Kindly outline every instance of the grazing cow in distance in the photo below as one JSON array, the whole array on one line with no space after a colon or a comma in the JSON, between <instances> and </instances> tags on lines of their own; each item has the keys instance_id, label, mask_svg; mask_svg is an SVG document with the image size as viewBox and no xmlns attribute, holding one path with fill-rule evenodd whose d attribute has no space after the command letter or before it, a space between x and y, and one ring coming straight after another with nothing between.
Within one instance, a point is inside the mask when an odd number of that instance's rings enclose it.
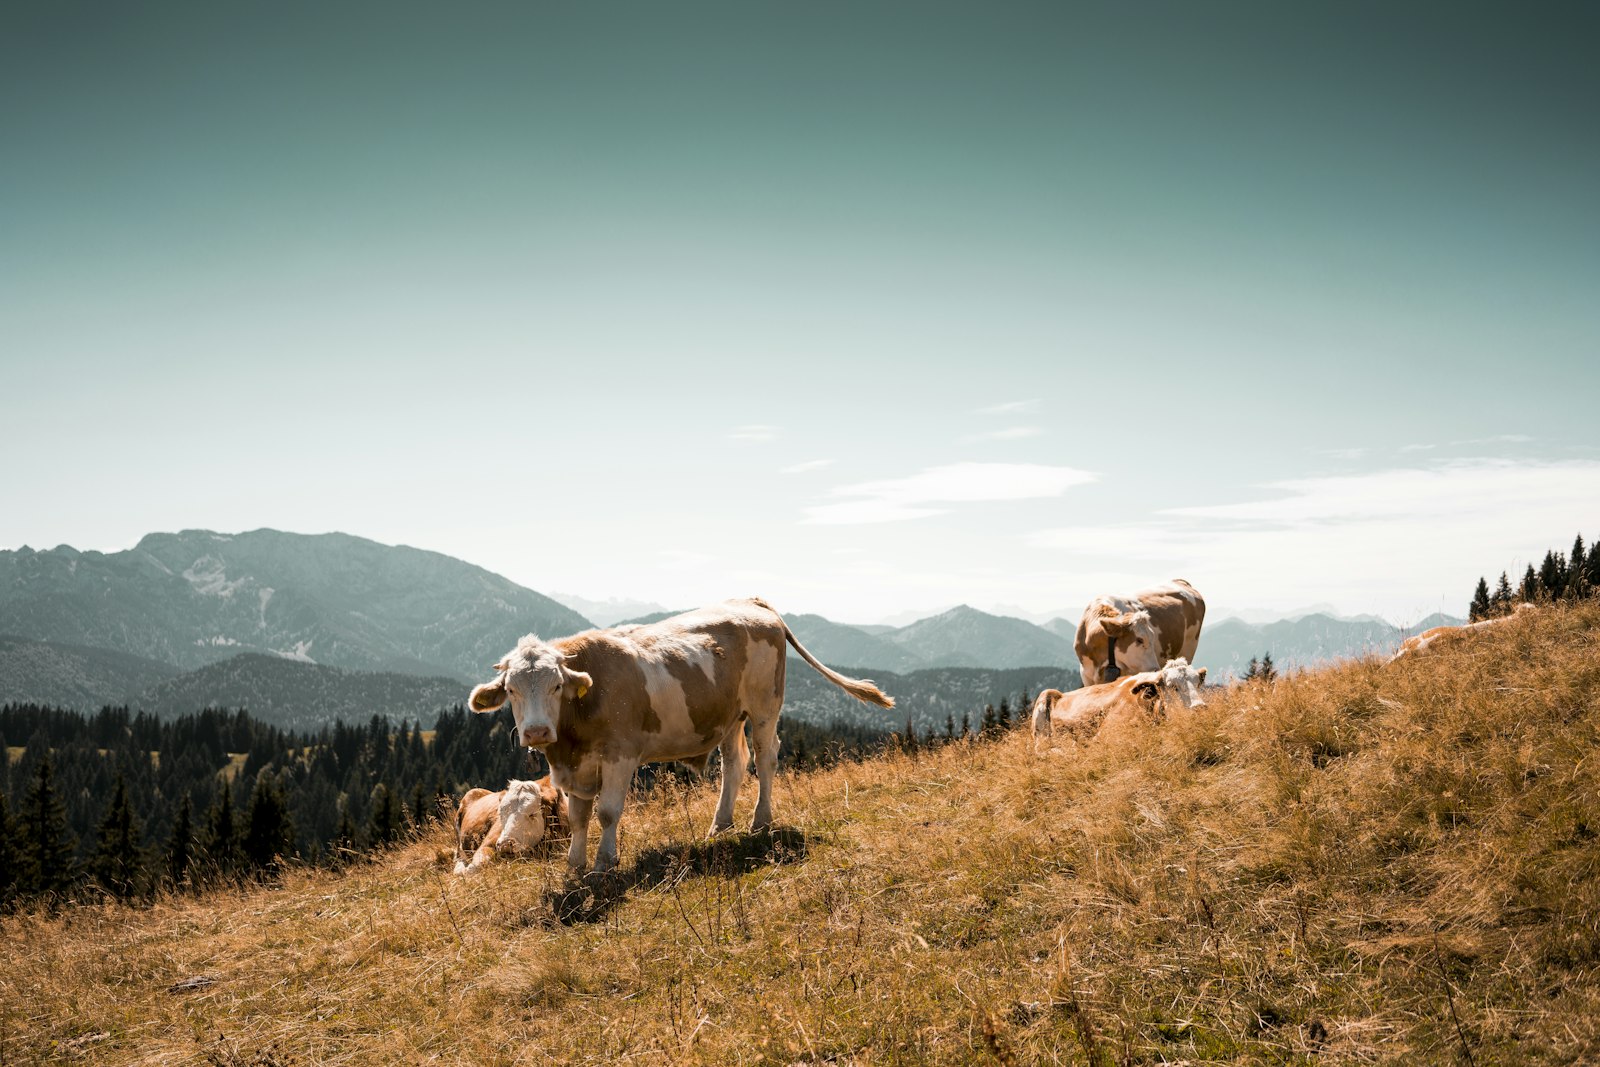
<instances>
[{"instance_id":1,"label":"grazing cow in distance","mask_svg":"<svg viewBox=\"0 0 1600 1067\"><path fill-rule=\"evenodd\" d=\"M1406 638L1388 662L1393 663L1405 657L1418 655L1430 651L1440 644L1451 643L1468 633L1497 625L1537 609L1532 603L1523 603L1518 605L1514 613L1462 625L1434 627L1419 634Z\"/></svg>"},{"instance_id":2,"label":"grazing cow in distance","mask_svg":"<svg viewBox=\"0 0 1600 1067\"><path fill-rule=\"evenodd\" d=\"M1085 686L1114 681L1124 674L1155 671L1168 661L1179 658L1192 661L1196 651L1205 613L1205 600L1186 580L1180 579L1127 596L1102 595L1093 599L1086 608L1075 633L1074 647Z\"/></svg>"},{"instance_id":3,"label":"grazing cow in distance","mask_svg":"<svg viewBox=\"0 0 1600 1067\"><path fill-rule=\"evenodd\" d=\"M1206 668L1193 669L1186 660L1179 658L1171 661L1158 671L1127 675L1113 682L1097 684L1065 693L1053 688L1040 693L1032 707L1032 727L1038 748L1059 729L1076 739L1091 739L1103 728L1145 717L1155 719L1162 717L1168 707L1191 708L1204 706L1203 690Z\"/></svg>"},{"instance_id":4,"label":"grazing cow in distance","mask_svg":"<svg viewBox=\"0 0 1600 1067\"><path fill-rule=\"evenodd\" d=\"M718 833L732 826L735 800L749 760L744 724L748 719L760 788L750 828L761 831L772 822L772 782L778 755L777 726L784 695L787 641L813 669L857 699L889 709L895 702L872 682L848 678L824 666L799 643L780 615L761 599L732 600L648 624L588 631L547 642L528 635L496 666L497 677L473 689L468 704L474 712L490 713L510 702L520 744L543 749L554 783L567 797L572 833L568 862L575 872L585 868L588 823L597 799L601 836L594 867L598 873L617 864L617 826L634 773L642 763L674 760L700 764L713 749L721 748L723 781L711 832Z\"/></svg>"},{"instance_id":5,"label":"grazing cow in distance","mask_svg":"<svg viewBox=\"0 0 1600 1067\"><path fill-rule=\"evenodd\" d=\"M454 873L461 874L476 872L497 854L526 854L538 843L567 833L568 816L565 800L548 775L534 781L511 780L506 789L495 792L480 788L469 790L460 800L457 816L458 858Z\"/></svg>"}]
</instances>

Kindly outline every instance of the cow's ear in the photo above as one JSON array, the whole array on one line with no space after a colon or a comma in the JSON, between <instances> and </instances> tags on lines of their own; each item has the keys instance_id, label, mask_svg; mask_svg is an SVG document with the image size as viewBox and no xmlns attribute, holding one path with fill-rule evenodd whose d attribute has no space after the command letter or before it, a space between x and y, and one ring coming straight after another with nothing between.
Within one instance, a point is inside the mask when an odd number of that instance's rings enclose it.
<instances>
[{"instance_id":1,"label":"cow's ear","mask_svg":"<svg viewBox=\"0 0 1600 1067\"><path fill-rule=\"evenodd\" d=\"M1131 617L1125 613L1124 614L1102 618L1100 624L1103 631L1112 638L1120 639L1129 635L1131 631Z\"/></svg>"},{"instance_id":2,"label":"cow's ear","mask_svg":"<svg viewBox=\"0 0 1600 1067\"><path fill-rule=\"evenodd\" d=\"M593 683L592 677L586 673L572 670L562 667L565 680L563 691L563 696L569 698L582 698L588 693Z\"/></svg>"},{"instance_id":3,"label":"cow's ear","mask_svg":"<svg viewBox=\"0 0 1600 1067\"><path fill-rule=\"evenodd\" d=\"M1155 683L1151 682L1141 682L1132 687L1132 692L1135 696L1145 700L1154 700L1157 694L1157 687Z\"/></svg>"},{"instance_id":4,"label":"cow's ear","mask_svg":"<svg viewBox=\"0 0 1600 1067\"><path fill-rule=\"evenodd\" d=\"M469 698L469 706L472 711L478 713L488 713L497 710L506 703L508 696L503 675L492 682L479 685L473 689Z\"/></svg>"},{"instance_id":5,"label":"cow's ear","mask_svg":"<svg viewBox=\"0 0 1600 1067\"><path fill-rule=\"evenodd\" d=\"M1198 669L1198 677L1201 684L1204 684L1206 676L1207 669L1203 667Z\"/></svg>"}]
</instances>

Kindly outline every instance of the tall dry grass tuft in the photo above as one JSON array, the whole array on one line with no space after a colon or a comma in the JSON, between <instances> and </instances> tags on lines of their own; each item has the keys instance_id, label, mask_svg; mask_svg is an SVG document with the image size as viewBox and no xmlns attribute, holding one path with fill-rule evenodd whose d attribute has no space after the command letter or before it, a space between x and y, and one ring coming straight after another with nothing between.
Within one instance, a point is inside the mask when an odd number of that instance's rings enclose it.
<instances>
[{"instance_id":1,"label":"tall dry grass tuft","mask_svg":"<svg viewBox=\"0 0 1600 1067\"><path fill-rule=\"evenodd\" d=\"M291 872L280 889L4 919L6 966L0 973L0 1061L287 1063L473 1062L828 1063L1572 1063L1600 1058L1600 770L1600 604L1523 616L1442 652L1387 666L1370 661L1238 688L1193 713L1110 733L1069 753L1037 758L1025 733L780 778L777 833L702 841L716 802L715 784L674 784L631 806L622 826L623 867L599 884L570 883L556 858L492 866L473 881L445 873L443 835L347 873Z\"/></svg>"}]
</instances>

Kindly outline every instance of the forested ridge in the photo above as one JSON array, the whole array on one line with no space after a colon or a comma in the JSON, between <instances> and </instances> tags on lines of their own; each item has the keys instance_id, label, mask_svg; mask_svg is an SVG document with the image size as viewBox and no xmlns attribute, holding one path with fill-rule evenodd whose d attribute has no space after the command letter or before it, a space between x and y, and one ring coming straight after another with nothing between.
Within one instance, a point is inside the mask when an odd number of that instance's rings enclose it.
<instances>
[{"instance_id":1,"label":"forested ridge","mask_svg":"<svg viewBox=\"0 0 1600 1067\"><path fill-rule=\"evenodd\" d=\"M473 715L460 706L442 712L428 731L414 720L393 724L383 716L301 732L279 729L243 711L208 710L168 720L116 706L92 714L28 704L0 706L0 737L9 756L0 772L0 900L5 907L30 899L139 898L161 888L198 889L214 883L272 875L285 861L334 866L408 839L452 808L456 797L474 785L499 789L510 779L544 774L542 757L513 745L506 715ZM875 750L888 740L888 732L844 723L825 728L787 717L780 723L785 766L809 766ZM645 768L640 785L648 786L656 770Z\"/></svg>"}]
</instances>

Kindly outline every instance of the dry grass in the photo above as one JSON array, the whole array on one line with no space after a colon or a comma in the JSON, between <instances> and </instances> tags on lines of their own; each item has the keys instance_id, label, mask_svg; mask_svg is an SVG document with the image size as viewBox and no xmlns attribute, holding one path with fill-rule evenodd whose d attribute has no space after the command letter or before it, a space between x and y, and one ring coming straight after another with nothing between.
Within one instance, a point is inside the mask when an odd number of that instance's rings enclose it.
<instances>
[{"instance_id":1,"label":"dry grass","mask_svg":"<svg viewBox=\"0 0 1600 1067\"><path fill-rule=\"evenodd\" d=\"M622 871L599 888L568 884L555 859L501 865L474 881L451 879L436 857L444 838L414 845L378 867L291 875L284 887L165 902L149 910L91 909L7 919L0 989L0 1061L258 1064L639 1062L658 1063L1572 1063L1600 1058L1600 756L1600 604L1517 620L1443 654L1387 668L1369 662L1239 690L1192 715L1039 759L1025 736L782 778L775 835L700 841L715 804L714 786L668 788L624 817Z\"/></svg>"}]
</instances>

